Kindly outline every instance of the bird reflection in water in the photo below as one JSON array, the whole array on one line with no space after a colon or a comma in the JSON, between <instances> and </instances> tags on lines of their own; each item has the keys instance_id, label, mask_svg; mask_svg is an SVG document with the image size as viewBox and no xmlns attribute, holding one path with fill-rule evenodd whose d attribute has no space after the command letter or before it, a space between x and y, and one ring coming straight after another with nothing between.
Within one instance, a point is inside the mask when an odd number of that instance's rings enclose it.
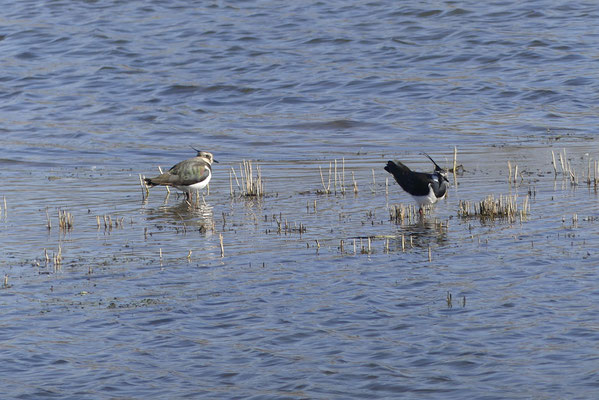
<instances>
[{"instance_id":1,"label":"bird reflection in water","mask_svg":"<svg viewBox=\"0 0 599 400\"><path fill-rule=\"evenodd\" d=\"M448 221L441 221L437 219L432 219L421 217L418 220L410 224L398 226L397 233L394 238L390 239L389 247L402 251L413 247L424 248L443 246L448 243L447 233L448 229Z\"/></svg>"},{"instance_id":2,"label":"bird reflection in water","mask_svg":"<svg viewBox=\"0 0 599 400\"><path fill-rule=\"evenodd\" d=\"M214 228L213 207L207 203L203 197L198 199L191 204L187 201L180 202L175 205L168 205L168 198L168 193L162 206L155 208L146 209L147 220L158 224L155 226L159 229L164 229L165 227L159 223L161 222L170 226L174 226L176 230L186 232L192 230L198 230L203 233L211 233Z\"/></svg>"}]
</instances>

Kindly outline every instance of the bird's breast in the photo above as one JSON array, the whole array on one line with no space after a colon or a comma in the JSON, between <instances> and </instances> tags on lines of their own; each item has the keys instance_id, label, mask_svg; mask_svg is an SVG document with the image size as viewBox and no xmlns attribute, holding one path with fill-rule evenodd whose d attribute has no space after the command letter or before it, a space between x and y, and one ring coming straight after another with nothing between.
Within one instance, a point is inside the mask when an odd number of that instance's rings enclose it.
<instances>
[{"instance_id":1,"label":"bird's breast","mask_svg":"<svg viewBox=\"0 0 599 400\"><path fill-rule=\"evenodd\" d=\"M420 207L433 204L437 202L438 198L435 193L433 189L431 184L429 184L429 193L425 195L421 196L412 196L418 204Z\"/></svg>"}]
</instances>

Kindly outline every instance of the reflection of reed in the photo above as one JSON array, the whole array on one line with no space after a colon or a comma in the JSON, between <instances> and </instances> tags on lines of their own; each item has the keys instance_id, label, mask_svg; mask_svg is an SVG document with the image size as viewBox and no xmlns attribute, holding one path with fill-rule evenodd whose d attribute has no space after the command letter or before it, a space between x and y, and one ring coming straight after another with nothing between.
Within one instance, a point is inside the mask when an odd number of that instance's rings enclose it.
<instances>
[{"instance_id":1,"label":"reflection of reed","mask_svg":"<svg viewBox=\"0 0 599 400\"><path fill-rule=\"evenodd\" d=\"M441 245L447 243L447 230L448 226L447 222L440 221L436 219L419 218L418 221L406 226L402 226L401 231L401 247L403 252L409 244L411 248L413 247L426 248L429 252L431 247Z\"/></svg>"},{"instance_id":2,"label":"reflection of reed","mask_svg":"<svg viewBox=\"0 0 599 400\"><path fill-rule=\"evenodd\" d=\"M432 261L432 252L433 248L443 245L447 242L447 233L448 223L443 221L421 218L413 223L402 226L397 234L393 235L358 236L350 239L353 243L353 254L373 254L380 245L376 243L382 240L382 253L388 253L394 251L406 252L413 248L419 248L426 249L428 253L428 261ZM345 240L340 240L338 248L342 254L346 253L346 249Z\"/></svg>"},{"instance_id":3,"label":"reflection of reed","mask_svg":"<svg viewBox=\"0 0 599 400\"><path fill-rule=\"evenodd\" d=\"M7 197L3 196L3 203L4 207L3 209L1 203L0 206L0 220L4 219L5 221L7 218L7 205L6 198Z\"/></svg>"}]
</instances>

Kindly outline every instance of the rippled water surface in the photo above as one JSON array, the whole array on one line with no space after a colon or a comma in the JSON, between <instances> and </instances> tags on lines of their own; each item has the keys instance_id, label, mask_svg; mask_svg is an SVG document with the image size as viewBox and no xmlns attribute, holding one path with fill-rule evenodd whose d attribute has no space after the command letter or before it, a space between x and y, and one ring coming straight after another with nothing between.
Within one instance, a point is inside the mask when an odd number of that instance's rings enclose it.
<instances>
[{"instance_id":1,"label":"rippled water surface","mask_svg":"<svg viewBox=\"0 0 599 400\"><path fill-rule=\"evenodd\" d=\"M455 398L595 398L598 393L599 272L598 143L597 22L599 6L592 2L565 3L541 0L526 2L298 2L241 1L223 2L4 2L0 19L0 180L0 303L4 314L0 326L0 380L5 398L37 399L42 398ZM452 166L455 148L464 172L453 179L449 197L424 216L392 221L389 210L412 201L382 169L388 159L400 159L417 170L431 170L425 151L446 167ZM217 161L209 192L190 208L177 193L154 187L145 201L138 181L195 154L191 146L214 152ZM514 218L482 219L459 216L460 200L476 204L490 195L514 197L519 209ZM239 177L241 160L251 160L265 182L265 197L243 198L232 171ZM71 213L74 226L61 230L58 213Z\"/></svg>"}]
</instances>

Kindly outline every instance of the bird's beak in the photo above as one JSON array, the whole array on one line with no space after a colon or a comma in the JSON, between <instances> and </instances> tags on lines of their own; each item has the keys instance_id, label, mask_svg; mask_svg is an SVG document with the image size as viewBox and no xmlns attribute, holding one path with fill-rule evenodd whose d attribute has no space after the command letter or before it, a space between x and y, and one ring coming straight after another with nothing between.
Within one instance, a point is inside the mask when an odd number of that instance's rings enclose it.
<instances>
[{"instance_id":1,"label":"bird's beak","mask_svg":"<svg viewBox=\"0 0 599 400\"><path fill-rule=\"evenodd\" d=\"M214 159L213 160L214 163L218 163L220 162Z\"/></svg>"}]
</instances>

